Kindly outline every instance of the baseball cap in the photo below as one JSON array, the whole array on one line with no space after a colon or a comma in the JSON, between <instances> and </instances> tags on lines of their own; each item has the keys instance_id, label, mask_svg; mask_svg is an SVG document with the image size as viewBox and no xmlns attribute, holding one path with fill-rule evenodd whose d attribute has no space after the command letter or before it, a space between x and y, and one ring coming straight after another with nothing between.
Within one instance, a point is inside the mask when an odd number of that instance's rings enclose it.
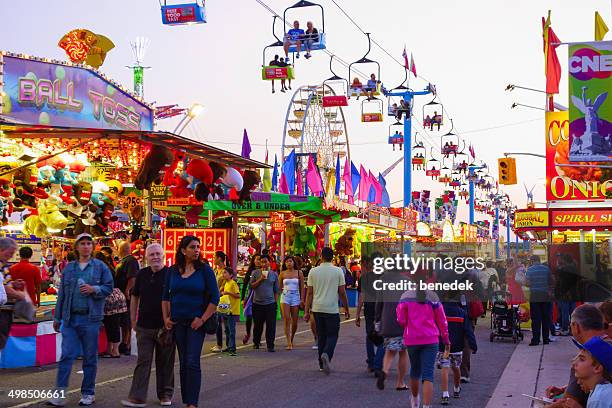
<instances>
[{"instance_id":1,"label":"baseball cap","mask_svg":"<svg viewBox=\"0 0 612 408\"><path fill-rule=\"evenodd\" d=\"M612 372L612 345L607 342L599 336L595 336L583 344L581 344L573 338L572 340L579 349L583 349L588 351L599 363L603 365L608 372Z\"/></svg>"},{"instance_id":2,"label":"baseball cap","mask_svg":"<svg viewBox=\"0 0 612 408\"><path fill-rule=\"evenodd\" d=\"M78 235L75 240L75 244L82 240L83 239L88 239L91 241L93 241L93 238L91 234L87 233L82 233Z\"/></svg>"}]
</instances>

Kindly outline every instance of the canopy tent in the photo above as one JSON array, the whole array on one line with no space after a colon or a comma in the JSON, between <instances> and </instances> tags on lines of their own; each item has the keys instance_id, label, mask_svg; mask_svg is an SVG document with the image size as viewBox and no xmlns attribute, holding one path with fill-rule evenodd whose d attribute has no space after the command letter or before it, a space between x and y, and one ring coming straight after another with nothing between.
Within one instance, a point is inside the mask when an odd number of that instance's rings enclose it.
<instances>
[{"instance_id":1,"label":"canopy tent","mask_svg":"<svg viewBox=\"0 0 612 408\"><path fill-rule=\"evenodd\" d=\"M239 217L248 218L269 218L273 212L289 212L293 213L293 220L308 225L320 225L339 221L352 215L349 211L341 211L325 209L323 206L323 200L317 197L292 195L277 193L271 193L255 192L251 194L251 201L246 201L242 203L237 203L230 201L218 200L206 202L203 207L204 211L201 216L205 217L209 210L214 211L222 211L235 212Z\"/></svg>"},{"instance_id":2,"label":"canopy tent","mask_svg":"<svg viewBox=\"0 0 612 408\"><path fill-rule=\"evenodd\" d=\"M25 125L8 121L0 116L0 133L2 137L24 142L45 144L56 148L81 150L85 151L91 148L88 142L95 144L102 145L115 156L125 149L125 143L139 144L162 145L174 150L182 151L190 155L213 161L229 166L241 168L270 168L271 166L203 143L168 132L156 131L135 131L104 129L94 129L55 127L36 125Z\"/></svg>"}]
</instances>

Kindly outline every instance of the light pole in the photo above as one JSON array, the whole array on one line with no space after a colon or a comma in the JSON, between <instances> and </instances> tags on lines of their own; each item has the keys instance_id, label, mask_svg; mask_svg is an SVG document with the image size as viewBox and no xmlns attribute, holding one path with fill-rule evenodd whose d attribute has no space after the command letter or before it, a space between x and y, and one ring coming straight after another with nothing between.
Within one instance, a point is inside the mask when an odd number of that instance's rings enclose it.
<instances>
[{"instance_id":1,"label":"light pole","mask_svg":"<svg viewBox=\"0 0 612 408\"><path fill-rule=\"evenodd\" d=\"M202 113L204 109L204 106L198 103L194 103L189 109L182 119L177 125L173 131L174 134L180 135L182 132L191 121Z\"/></svg>"}]
</instances>

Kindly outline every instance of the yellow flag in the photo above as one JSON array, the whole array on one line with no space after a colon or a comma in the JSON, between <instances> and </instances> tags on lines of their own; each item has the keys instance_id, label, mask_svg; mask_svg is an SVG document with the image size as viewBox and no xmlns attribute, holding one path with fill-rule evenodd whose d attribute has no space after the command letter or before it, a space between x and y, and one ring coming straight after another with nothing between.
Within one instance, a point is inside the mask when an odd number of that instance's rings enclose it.
<instances>
[{"instance_id":1,"label":"yellow flag","mask_svg":"<svg viewBox=\"0 0 612 408\"><path fill-rule=\"evenodd\" d=\"M547 75L548 69L547 70L548 54L548 29L551 25L551 10L548 10L548 14L546 19L542 18L543 32L543 43L545 62L544 60L545 75Z\"/></svg>"},{"instance_id":2,"label":"yellow flag","mask_svg":"<svg viewBox=\"0 0 612 408\"><path fill-rule=\"evenodd\" d=\"M600 14L596 11L595 14L595 40L598 41L602 41L609 30L606 24Z\"/></svg>"}]
</instances>

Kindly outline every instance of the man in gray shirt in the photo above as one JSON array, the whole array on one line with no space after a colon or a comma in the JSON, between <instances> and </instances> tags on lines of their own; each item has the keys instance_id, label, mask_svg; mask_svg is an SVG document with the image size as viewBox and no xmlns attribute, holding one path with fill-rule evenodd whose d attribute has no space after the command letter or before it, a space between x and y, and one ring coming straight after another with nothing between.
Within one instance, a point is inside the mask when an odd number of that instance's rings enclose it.
<instances>
[{"instance_id":1,"label":"man in gray shirt","mask_svg":"<svg viewBox=\"0 0 612 408\"><path fill-rule=\"evenodd\" d=\"M261 255L261 269L253 271L250 281L250 285L254 293L252 310L254 325L253 340L255 349L259 349L263 330L264 322L266 326L266 343L268 352L274 352L274 344L276 327L277 304L279 292L278 276L275 272L270 270L270 264L268 255Z\"/></svg>"}]
</instances>

